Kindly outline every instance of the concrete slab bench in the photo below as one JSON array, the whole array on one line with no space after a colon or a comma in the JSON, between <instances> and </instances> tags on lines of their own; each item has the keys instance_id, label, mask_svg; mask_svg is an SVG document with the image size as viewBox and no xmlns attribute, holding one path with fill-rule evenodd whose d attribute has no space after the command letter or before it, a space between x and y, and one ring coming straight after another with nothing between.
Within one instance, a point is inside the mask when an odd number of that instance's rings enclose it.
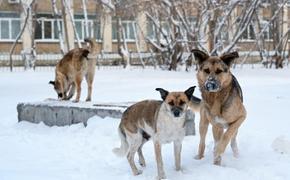
<instances>
[{"instance_id":1,"label":"concrete slab bench","mask_svg":"<svg viewBox=\"0 0 290 180\"><path fill-rule=\"evenodd\" d=\"M38 123L42 122L48 126L65 126L79 123L83 123L85 127L89 119L94 116L98 116L102 118L109 117L119 119L122 117L122 114L128 106L130 106L134 102L112 103L104 103L84 102L74 103L70 101L48 100L44 100L46 101L36 102L20 103L17 105L18 117L18 122L23 121L27 121L33 123ZM194 123L195 115L189 109L186 115L186 135L195 135L195 121Z\"/></svg>"}]
</instances>

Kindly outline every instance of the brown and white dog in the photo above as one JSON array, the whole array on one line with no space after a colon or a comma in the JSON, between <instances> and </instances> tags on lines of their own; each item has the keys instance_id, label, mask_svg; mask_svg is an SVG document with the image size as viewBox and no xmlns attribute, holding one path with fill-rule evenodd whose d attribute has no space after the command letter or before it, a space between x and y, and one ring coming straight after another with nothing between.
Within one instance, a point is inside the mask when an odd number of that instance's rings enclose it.
<instances>
[{"instance_id":1,"label":"brown and white dog","mask_svg":"<svg viewBox=\"0 0 290 180\"><path fill-rule=\"evenodd\" d=\"M198 61L199 68L197 74L197 78L202 97L202 100L200 104L200 123L199 127L200 137L200 141L198 153L195 159L200 159L204 157L205 141L209 123L211 123L215 143L214 152L214 164L219 165L221 164L221 157L230 141L231 141L231 147L235 157L238 157L238 150L236 138L239 128L246 118L246 111L243 102L243 97L241 88L237 80L231 72L230 69L231 64L235 58L239 58L237 52L228 53L221 56L210 56L199 50L192 50L193 53Z\"/></svg>"},{"instance_id":2,"label":"brown and white dog","mask_svg":"<svg viewBox=\"0 0 290 180\"><path fill-rule=\"evenodd\" d=\"M55 90L57 93L59 98L63 100L69 100L74 94L76 89L77 93L76 99L73 101L78 103L80 99L81 89L81 82L85 76L88 86L88 93L86 101L91 101L92 85L94 78L96 63L96 58L90 58L91 54L94 54L95 44L94 39L85 39L85 42L88 42L90 45L89 49L80 48L76 48L70 51L57 63L55 71L55 80L48 82L53 85Z\"/></svg>"},{"instance_id":3,"label":"brown and white dog","mask_svg":"<svg viewBox=\"0 0 290 180\"><path fill-rule=\"evenodd\" d=\"M191 99L195 86L188 88L185 92L169 92L161 88L155 89L160 92L163 101L153 100L147 100L139 102L131 106L124 112L118 129L121 142L121 147L113 150L116 154L122 156L126 155L134 175L142 174L142 170L138 170L134 162L134 156L137 151L138 153L140 166L145 166L145 160L143 156L142 149L143 144L150 139L153 140L157 165L158 171L158 179L166 179L161 153L161 145L165 143L175 142L174 143L175 167L178 172L181 168L181 155L182 141L185 135L185 114L188 107L189 100Z\"/></svg>"}]
</instances>

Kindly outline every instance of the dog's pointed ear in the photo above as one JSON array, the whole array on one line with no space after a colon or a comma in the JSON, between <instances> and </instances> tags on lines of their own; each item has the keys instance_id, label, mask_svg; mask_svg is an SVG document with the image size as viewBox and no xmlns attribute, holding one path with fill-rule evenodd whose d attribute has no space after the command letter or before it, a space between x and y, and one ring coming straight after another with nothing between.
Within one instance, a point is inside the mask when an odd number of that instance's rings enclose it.
<instances>
[{"instance_id":1,"label":"dog's pointed ear","mask_svg":"<svg viewBox=\"0 0 290 180\"><path fill-rule=\"evenodd\" d=\"M192 49L191 51L194 55L197 60L198 64L200 64L206 60L208 59L209 55L202 51L197 49Z\"/></svg>"},{"instance_id":2,"label":"dog's pointed ear","mask_svg":"<svg viewBox=\"0 0 290 180\"><path fill-rule=\"evenodd\" d=\"M156 88L155 90L160 92L161 96L161 97L164 101L169 93L168 91L161 88Z\"/></svg>"},{"instance_id":3,"label":"dog's pointed ear","mask_svg":"<svg viewBox=\"0 0 290 180\"><path fill-rule=\"evenodd\" d=\"M230 66L232 64L233 60L239 57L239 56L238 52L234 51L235 52L227 53L226 53L220 56L220 59L228 66Z\"/></svg>"},{"instance_id":4,"label":"dog's pointed ear","mask_svg":"<svg viewBox=\"0 0 290 180\"><path fill-rule=\"evenodd\" d=\"M49 84L55 85L55 81L49 81Z\"/></svg>"},{"instance_id":5,"label":"dog's pointed ear","mask_svg":"<svg viewBox=\"0 0 290 180\"><path fill-rule=\"evenodd\" d=\"M193 86L189 88L184 92L188 99L189 101L193 95L194 89L195 91L196 86Z\"/></svg>"}]
</instances>

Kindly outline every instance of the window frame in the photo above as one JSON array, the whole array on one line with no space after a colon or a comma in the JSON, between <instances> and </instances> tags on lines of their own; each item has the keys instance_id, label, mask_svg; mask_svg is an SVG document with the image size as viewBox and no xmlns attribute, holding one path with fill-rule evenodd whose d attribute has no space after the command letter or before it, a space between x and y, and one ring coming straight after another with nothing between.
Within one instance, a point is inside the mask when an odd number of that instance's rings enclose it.
<instances>
[{"instance_id":1,"label":"window frame","mask_svg":"<svg viewBox=\"0 0 290 180\"><path fill-rule=\"evenodd\" d=\"M247 33L247 38L244 38L243 35L240 37L240 42L252 42L256 41L255 36L256 36L255 33L254 28L255 28L253 24L252 25L252 21L247 27L245 31L245 32L242 33ZM251 38L251 26L253 30L253 32L252 32L254 36L252 40Z\"/></svg>"},{"instance_id":2,"label":"window frame","mask_svg":"<svg viewBox=\"0 0 290 180\"><path fill-rule=\"evenodd\" d=\"M265 41L269 42L273 41L273 34L271 32L272 31L274 30L271 30L271 23L269 24L269 20L265 20L265 19L261 22L262 28L263 29L265 25L268 25L268 26L264 32L263 33L263 37ZM264 33L267 33L267 37L266 37ZM271 35L271 33L272 34L272 38Z\"/></svg>"},{"instance_id":3,"label":"window frame","mask_svg":"<svg viewBox=\"0 0 290 180\"><path fill-rule=\"evenodd\" d=\"M102 42L101 25L100 21L97 21L93 19L88 19L88 22L89 28L92 28L89 33L90 33L90 38L95 38L96 42ZM81 24L81 34L79 34L77 28L76 30L79 36L81 42L84 42L84 38L87 38L87 36L85 36L85 19L83 19L75 18L74 21L75 25L77 21L78 22L82 23ZM100 28L99 31L100 32L99 37L94 37L94 34L96 29L94 28L98 27ZM75 42L77 42L76 36L75 38ZM99 26L94 26L97 24L99 24Z\"/></svg>"},{"instance_id":4,"label":"window frame","mask_svg":"<svg viewBox=\"0 0 290 180\"><path fill-rule=\"evenodd\" d=\"M41 22L40 26L41 28L41 39L37 39L34 37L35 42L58 42L59 40L60 39L55 39L55 31L54 27L55 29L54 23L57 22L56 19L52 18L41 17L36 19L37 23ZM51 38L49 39L50 38L45 38L45 35L44 22L50 22L51 24ZM61 23L62 27L62 32L63 30L63 23ZM61 18L60 20L59 18L60 22L62 22ZM37 26L33 27L36 28L36 27Z\"/></svg>"},{"instance_id":5,"label":"window frame","mask_svg":"<svg viewBox=\"0 0 290 180\"><path fill-rule=\"evenodd\" d=\"M0 42L13 42L15 41L17 36L14 38L12 36L12 21L19 21L19 24L20 26L18 34L21 30L21 20L20 18L12 17L1 17L0 20ZM2 26L1 28L2 21L8 21L9 31L8 29L9 33L8 31L9 35L8 33L9 38L2 38ZM21 39L18 40L21 41Z\"/></svg>"},{"instance_id":6,"label":"window frame","mask_svg":"<svg viewBox=\"0 0 290 180\"><path fill-rule=\"evenodd\" d=\"M154 23L150 20L149 20L148 24L147 22L147 32L146 37L154 41L158 40L157 39L155 35L156 35L156 31L159 31L155 29L157 28L156 27ZM167 21L161 21L161 25L162 31L166 33L167 36L170 36L170 31L172 30L170 26ZM160 35L161 40L165 40L162 34L161 37ZM153 35L150 35L149 32L150 31L153 33ZM148 28L153 28L150 30L148 29ZM180 21L179 23L181 24L182 22Z\"/></svg>"},{"instance_id":7,"label":"window frame","mask_svg":"<svg viewBox=\"0 0 290 180\"><path fill-rule=\"evenodd\" d=\"M122 26L126 25L125 34L126 38L126 42L130 42L131 43L136 42L136 40L135 33L133 33L134 38L132 40L130 37L130 27L129 23L130 24L134 25L131 27L135 26L135 29L137 29L137 25L136 21L132 20L122 20ZM114 42L114 43L118 41L117 37L115 38L113 33L114 31L114 25L112 24L116 24L116 29L118 25L117 24L117 20L112 20L111 27L112 25L112 42ZM121 42L123 42L123 39L121 39ZM134 32L134 27L133 30ZM117 28L116 31L117 33ZM137 31L136 34L137 36Z\"/></svg>"},{"instance_id":8,"label":"window frame","mask_svg":"<svg viewBox=\"0 0 290 180\"><path fill-rule=\"evenodd\" d=\"M58 22L56 21L60 21L62 28L62 33L64 36L64 24L62 19L48 18L44 17L40 17L36 20L38 24L40 21L41 31L41 39L35 39L36 42L58 42L59 40L56 36L55 32L57 32L55 28L57 28L58 27L54 25ZM75 18L74 20L75 26L77 21L81 23L81 33L80 35L77 29L76 29L79 36L81 42L84 42L85 28L85 19L79 19ZM45 35L44 22L51 22L51 39L45 38ZM93 30L91 30L90 35L90 37L94 37L94 31L97 26L95 28L94 24L95 24L93 19L88 19L88 23L90 27L93 27ZM100 37L96 37L96 40L97 42L101 42L102 41L101 34L100 32ZM76 36L74 41L77 42ZM35 25L34 29L36 27ZM76 25L75 28L77 28ZM100 25L99 27L101 28Z\"/></svg>"}]
</instances>

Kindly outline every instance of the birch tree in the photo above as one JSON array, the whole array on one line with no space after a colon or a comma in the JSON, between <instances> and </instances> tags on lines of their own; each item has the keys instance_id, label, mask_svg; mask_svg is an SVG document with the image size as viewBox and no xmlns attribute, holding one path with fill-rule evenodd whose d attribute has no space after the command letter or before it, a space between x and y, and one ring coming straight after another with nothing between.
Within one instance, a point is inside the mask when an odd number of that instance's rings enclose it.
<instances>
[{"instance_id":1,"label":"birch tree","mask_svg":"<svg viewBox=\"0 0 290 180\"><path fill-rule=\"evenodd\" d=\"M13 60L12 56L16 47L17 44L20 38L21 38L24 31L28 23L29 17L32 10L32 6L34 2L34 0L31 0L33 1L23 3L21 0L21 2L22 8L24 12L25 16L24 22L22 28L16 38L16 39L13 44L10 50L9 56L10 62L10 70L12 73L13 69Z\"/></svg>"},{"instance_id":2,"label":"birch tree","mask_svg":"<svg viewBox=\"0 0 290 180\"><path fill-rule=\"evenodd\" d=\"M62 29L60 21L61 17L61 13L58 11L56 3L56 0L52 0L51 3L53 11L53 15L56 22L57 27L57 31L59 40L60 49L62 54L64 55L66 53L64 47L64 43Z\"/></svg>"},{"instance_id":3,"label":"birch tree","mask_svg":"<svg viewBox=\"0 0 290 180\"><path fill-rule=\"evenodd\" d=\"M72 12L71 5L70 7L71 1L72 0L62 0L62 12L65 31L66 40L68 40L70 35L67 33L69 32L67 28L67 23L68 23L67 21L66 14L68 14L70 18L69 18L71 22L70 22L72 25L75 37L77 41L78 47L80 48L82 47L79 36L77 32L74 20L74 16ZM68 44L68 48L69 50L69 46Z\"/></svg>"},{"instance_id":4,"label":"birch tree","mask_svg":"<svg viewBox=\"0 0 290 180\"><path fill-rule=\"evenodd\" d=\"M85 33L88 39L89 35L90 37L89 30L88 18L87 9L87 5L86 7L87 0L82 0L83 11L84 15L85 23Z\"/></svg>"}]
</instances>

